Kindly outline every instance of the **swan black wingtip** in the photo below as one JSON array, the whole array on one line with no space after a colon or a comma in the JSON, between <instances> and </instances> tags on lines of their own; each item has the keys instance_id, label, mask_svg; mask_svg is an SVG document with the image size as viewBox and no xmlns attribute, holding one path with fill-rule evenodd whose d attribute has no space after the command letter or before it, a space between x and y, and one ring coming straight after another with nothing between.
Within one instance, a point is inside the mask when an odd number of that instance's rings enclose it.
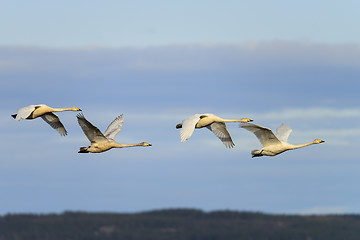
<instances>
[{"instance_id":1,"label":"swan black wingtip","mask_svg":"<svg viewBox=\"0 0 360 240\"><path fill-rule=\"evenodd\" d=\"M76 116L78 119L83 118L85 118L82 112L80 114L79 112Z\"/></svg>"}]
</instances>

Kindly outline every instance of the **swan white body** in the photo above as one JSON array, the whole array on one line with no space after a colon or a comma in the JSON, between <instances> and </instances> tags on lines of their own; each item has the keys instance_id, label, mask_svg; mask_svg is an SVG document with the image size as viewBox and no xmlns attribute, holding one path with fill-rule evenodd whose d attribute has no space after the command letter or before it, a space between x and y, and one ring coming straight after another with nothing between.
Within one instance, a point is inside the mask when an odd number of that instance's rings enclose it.
<instances>
[{"instance_id":1,"label":"swan white body","mask_svg":"<svg viewBox=\"0 0 360 240\"><path fill-rule=\"evenodd\" d=\"M176 128L181 128L180 133L181 142L185 142L186 140L190 138L193 133L195 128L201 128L206 127L216 135L224 144L227 148L231 148L235 145L232 140L230 135L226 127L225 122L248 122L253 121L248 118L236 119L224 119L217 116L213 114L208 113L206 114L196 114L189 117L183 120L182 123L176 125Z\"/></svg>"},{"instance_id":2,"label":"swan white body","mask_svg":"<svg viewBox=\"0 0 360 240\"><path fill-rule=\"evenodd\" d=\"M52 108L44 104L40 104L36 105L29 105L29 106L18 109L18 113L11 116L17 121L19 121L23 119L34 119L40 117L63 136L67 135L67 132L65 128L61 122L58 116L52 112L73 111L81 111L80 109L76 107L64 108Z\"/></svg>"},{"instance_id":3,"label":"swan white body","mask_svg":"<svg viewBox=\"0 0 360 240\"><path fill-rule=\"evenodd\" d=\"M81 147L79 153L89 153L87 152L96 153L100 153L111 149L112 148L122 148L126 147L145 146L151 146L151 144L144 142L139 143L135 144L121 144L113 140L118 133L120 132L123 125L123 114L114 119L107 128L104 134L96 127L92 125L89 121L86 120L83 114L78 114L77 116L78 122L83 131L91 143L91 145L87 147Z\"/></svg>"},{"instance_id":4,"label":"swan white body","mask_svg":"<svg viewBox=\"0 0 360 240\"><path fill-rule=\"evenodd\" d=\"M290 127L285 124L283 124L277 128L276 136L272 131L272 130L261 126L249 123L242 123L240 126L245 129L255 134L255 135L263 146L261 149L252 151L252 157L269 156L275 156L286 151L300 148L314 144L318 144L324 142L323 140L317 139L311 142L297 145L294 145L287 142L289 136L292 131Z\"/></svg>"}]
</instances>

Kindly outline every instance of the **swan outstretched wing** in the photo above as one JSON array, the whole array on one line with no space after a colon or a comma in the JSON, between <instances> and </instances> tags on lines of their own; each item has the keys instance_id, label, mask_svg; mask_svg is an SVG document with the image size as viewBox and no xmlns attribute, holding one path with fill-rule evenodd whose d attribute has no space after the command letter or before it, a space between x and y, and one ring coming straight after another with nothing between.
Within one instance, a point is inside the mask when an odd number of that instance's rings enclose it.
<instances>
[{"instance_id":1,"label":"swan outstretched wing","mask_svg":"<svg viewBox=\"0 0 360 240\"><path fill-rule=\"evenodd\" d=\"M268 146L281 143L279 140L273 133L270 129L254 124L248 123L241 123L240 126L245 129L255 134L255 135L263 146L265 147Z\"/></svg>"},{"instance_id":2,"label":"swan outstretched wing","mask_svg":"<svg viewBox=\"0 0 360 240\"><path fill-rule=\"evenodd\" d=\"M181 142L185 142L188 138L190 138L194 130L197 123L200 119L201 114L196 114L187 118L182 121L182 128L181 126L180 134Z\"/></svg>"},{"instance_id":3,"label":"swan outstretched wing","mask_svg":"<svg viewBox=\"0 0 360 240\"><path fill-rule=\"evenodd\" d=\"M292 131L292 129L287 125L283 123L283 124L280 125L276 130L276 137L282 142L287 142L289 136Z\"/></svg>"},{"instance_id":4,"label":"swan outstretched wing","mask_svg":"<svg viewBox=\"0 0 360 240\"><path fill-rule=\"evenodd\" d=\"M121 115L116 118L110 123L108 127L104 133L104 136L109 139L114 139L116 135L120 132L123 125L124 118L122 113Z\"/></svg>"},{"instance_id":5,"label":"swan outstretched wing","mask_svg":"<svg viewBox=\"0 0 360 240\"><path fill-rule=\"evenodd\" d=\"M41 117L45 122L49 124L52 128L56 130L63 136L67 135L67 132L64 126L61 122L58 116L55 114L51 112L49 113L43 114Z\"/></svg>"},{"instance_id":6,"label":"swan outstretched wing","mask_svg":"<svg viewBox=\"0 0 360 240\"><path fill-rule=\"evenodd\" d=\"M15 120L18 121L23 120L21 119L25 119L30 116L32 112L36 109L37 106L38 108L38 105L30 105L19 109L18 110Z\"/></svg>"},{"instance_id":7,"label":"swan outstretched wing","mask_svg":"<svg viewBox=\"0 0 360 240\"><path fill-rule=\"evenodd\" d=\"M88 121L87 121L82 113L78 113L77 116L78 122L84 133L87 137L91 143L99 142L103 141L107 141L107 139L101 132L98 128L94 126Z\"/></svg>"},{"instance_id":8,"label":"swan outstretched wing","mask_svg":"<svg viewBox=\"0 0 360 240\"><path fill-rule=\"evenodd\" d=\"M224 122L215 122L211 124L206 127L211 131L224 143L227 148L231 148L235 146L235 145L233 142Z\"/></svg>"}]
</instances>

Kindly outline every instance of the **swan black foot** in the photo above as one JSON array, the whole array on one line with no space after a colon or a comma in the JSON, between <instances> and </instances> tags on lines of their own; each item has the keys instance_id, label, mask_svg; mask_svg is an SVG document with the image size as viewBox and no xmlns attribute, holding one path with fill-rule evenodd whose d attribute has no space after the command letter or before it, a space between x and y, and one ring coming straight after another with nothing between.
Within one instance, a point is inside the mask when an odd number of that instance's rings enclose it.
<instances>
[{"instance_id":1,"label":"swan black foot","mask_svg":"<svg viewBox=\"0 0 360 240\"><path fill-rule=\"evenodd\" d=\"M88 147L81 147L79 152L77 153L89 153L89 152L88 149L87 151Z\"/></svg>"},{"instance_id":2,"label":"swan black foot","mask_svg":"<svg viewBox=\"0 0 360 240\"><path fill-rule=\"evenodd\" d=\"M261 152L257 154L254 154L253 153L252 158L256 157L260 157L263 156L262 152L263 154L263 149Z\"/></svg>"}]
</instances>

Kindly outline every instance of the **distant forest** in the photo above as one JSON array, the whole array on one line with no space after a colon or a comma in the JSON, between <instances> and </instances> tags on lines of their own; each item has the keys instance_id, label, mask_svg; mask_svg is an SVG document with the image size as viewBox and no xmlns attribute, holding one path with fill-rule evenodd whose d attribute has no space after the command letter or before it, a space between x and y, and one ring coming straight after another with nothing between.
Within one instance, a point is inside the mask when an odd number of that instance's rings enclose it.
<instances>
[{"instance_id":1,"label":"distant forest","mask_svg":"<svg viewBox=\"0 0 360 240\"><path fill-rule=\"evenodd\" d=\"M277 215L247 212L223 211L204 212L199 210L187 209L170 209L129 214L109 213L65 212L61 214L48 214L44 215L30 214L10 214L0 217L0 240L31 240L35 239L48 240L92 240L99 239L106 240L110 239L141 240L165 239L176 240L215 240L219 239L226 240L305 240L360 240L360 215L318 215L310 216L288 215Z\"/></svg>"}]
</instances>

